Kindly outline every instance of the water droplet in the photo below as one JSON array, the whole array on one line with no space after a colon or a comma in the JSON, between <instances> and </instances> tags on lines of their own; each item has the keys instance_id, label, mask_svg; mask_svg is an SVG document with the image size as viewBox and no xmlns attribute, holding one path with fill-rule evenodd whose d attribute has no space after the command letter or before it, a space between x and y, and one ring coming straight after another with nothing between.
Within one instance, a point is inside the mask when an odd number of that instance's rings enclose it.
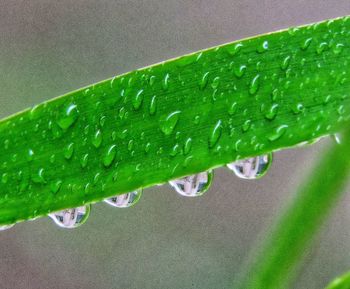
<instances>
[{"instance_id":1,"label":"water droplet","mask_svg":"<svg viewBox=\"0 0 350 289\"><path fill-rule=\"evenodd\" d=\"M192 139L190 138L188 138L185 143L184 146L184 154L186 155L191 151L192 145Z\"/></svg>"},{"instance_id":2,"label":"water droplet","mask_svg":"<svg viewBox=\"0 0 350 289\"><path fill-rule=\"evenodd\" d=\"M72 126L76 121L78 117L79 113L76 105L74 104L70 104L64 111L63 113L57 122L60 127L65 130Z\"/></svg>"},{"instance_id":3,"label":"water droplet","mask_svg":"<svg viewBox=\"0 0 350 289\"><path fill-rule=\"evenodd\" d=\"M133 192L115 196L104 200L104 202L105 202L110 205L119 208L127 208L132 206L136 204L140 199L142 195L142 189L141 189L133 191Z\"/></svg>"},{"instance_id":4,"label":"water droplet","mask_svg":"<svg viewBox=\"0 0 350 289\"><path fill-rule=\"evenodd\" d=\"M80 161L81 167L84 168L87 166L89 156L88 154L84 154Z\"/></svg>"},{"instance_id":5,"label":"water droplet","mask_svg":"<svg viewBox=\"0 0 350 289\"><path fill-rule=\"evenodd\" d=\"M229 108L228 113L230 116L231 116L235 114L237 110L237 103L235 102L233 103L232 104Z\"/></svg>"},{"instance_id":6,"label":"water droplet","mask_svg":"<svg viewBox=\"0 0 350 289\"><path fill-rule=\"evenodd\" d=\"M51 182L50 189L53 194L59 193L58 192L60 189L62 185L62 181L60 180L57 181L52 183Z\"/></svg>"},{"instance_id":7,"label":"water droplet","mask_svg":"<svg viewBox=\"0 0 350 289\"><path fill-rule=\"evenodd\" d=\"M277 115L278 107L279 106L276 102L275 104L272 104L265 114L265 118L269 120L271 120L275 119L276 115Z\"/></svg>"},{"instance_id":8,"label":"water droplet","mask_svg":"<svg viewBox=\"0 0 350 289\"><path fill-rule=\"evenodd\" d=\"M199 86L201 90L204 90L207 85L209 76L209 72L206 72L202 77L201 82L200 80Z\"/></svg>"},{"instance_id":9,"label":"water droplet","mask_svg":"<svg viewBox=\"0 0 350 289\"><path fill-rule=\"evenodd\" d=\"M251 125L251 120L246 120L243 125L242 127L242 131L245 132L246 132L250 129Z\"/></svg>"},{"instance_id":10,"label":"water droplet","mask_svg":"<svg viewBox=\"0 0 350 289\"><path fill-rule=\"evenodd\" d=\"M324 42L321 42L317 48L317 50L316 48L317 54L322 54L328 47L328 43Z\"/></svg>"},{"instance_id":11,"label":"water droplet","mask_svg":"<svg viewBox=\"0 0 350 289\"><path fill-rule=\"evenodd\" d=\"M143 91L142 89L138 91L134 97L132 101L133 106L135 110L137 110L141 107L143 100Z\"/></svg>"},{"instance_id":12,"label":"water droplet","mask_svg":"<svg viewBox=\"0 0 350 289\"><path fill-rule=\"evenodd\" d=\"M173 131L178 122L181 111L175 111L166 116L161 118L159 122L161 131L166 135L170 135Z\"/></svg>"},{"instance_id":13,"label":"water droplet","mask_svg":"<svg viewBox=\"0 0 350 289\"><path fill-rule=\"evenodd\" d=\"M117 150L117 146L115 145L111 145L113 146L110 146L105 155L103 159L103 163L105 167L109 167L112 163L114 160L116 156Z\"/></svg>"},{"instance_id":14,"label":"water droplet","mask_svg":"<svg viewBox=\"0 0 350 289\"><path fill-rule=\"evenodd\" d=\"M220 77L215 77L212 82L211 85L211 86L213 89L217 89L219 85L220 81Z\"/></svg>"},{"instance_id":15,"label":"water droplet","mask_svg":"<svg viewBox=\"0 0 350 289\"><path fill-rule=\"evenodd\" d=\"M170 78L169 74L166 74L164 78L163 79L162 86L164 91L168 90L169 86L169 76Z\"/></svg>"},{"instance_id":16,"label":"water droplet","mask_svg":"<svg viewBox=\"0 0 350 289\"><path fill-rule=\"evenodd\" d=\"M303 50L307 50L310 45L312 41L312 38L308 38L304 40L301 46L302 51Z\"/></svg>"},{"instance_id":17,"label":"water droplet","mask_svg":"<svg viewBox=\"0 0 350 289\"><path fill-rule=\"evenodd\" d=\"M46 182L45 178L44 177L45 170L42 168L40 168L37 173L38 174L33 175L32 177L32 181L37 184L45 184Z\"/></svg>"},{"instance_id":18,"label":"water droplet","mask_svg":"<svg viewBox=\"0 0 350 289\"><path fill-rule=\"evenodd\" d=\"M291 60L291 56L286 56L283 61L281 65L281 69L284 70L286 70L289 66Z\"/></svg>"},{"instance_id":19,"label":"water droplet","mask_svg":"<svg viewBox=\"0 0 350 289\"><path fill-rule=\"evenodd\" d=\"M101 146L103 137L102 134L103 133L99 130L97 130L93 137L92 142L93 145L97 148L99 148Z\"/></svg>"},{"instance_id":20,"label":"water droplet","mask_svg":"<svg viewBox=\"0 0 350 289\"><path fill-rule=\"evenodd\" d=\"M229 164L226 166L231 170L239 177L245 179L257 179L265 175L269 168L272 162L272 153L260 156L237 161Z\"/></svg>"},{"instance_id":21,"label":"water droplet","mask_svg":"<svg viewBox=\"0 0 350 289\"><path fill-rule=\"evenodd\" d=\"M154 95L151 100L150 107L149 106L149 111L150 115L154 115L156 113L156 109L157 105L156 96Z\"/></svg>"},{"instance_id":22,"label":"water droplet","mask_svg":"<svg viewBox=\"0 0 350 289\"><path fill-rule=\"evenodd\" d=\"M245 65L239 65L241 66L234 67L234 73L237 78L241 78L244 74L247 69L247 66Z\"/></svg>"},{"instance_id":23,"label":"water droplet","mask_svg":"<svg viewBox=\"0 0 350 289\"><path fill-rule=\"evenodd\" d=\"M275 141L281 138L285 133L288 127L288 125L280 125L280 126L276 128L275 132L274 132L268 136L268 139L271 141Z\"/></svg>"},{"instance_id":24,"label":"water droplet","mask_svg":"<svg viewBox=\"0 0 350 289\"><path fill-rule=\"evenodd\" d=\"M337 55L341 53L343 51L344 45L340 43L336 44L333 48L333 53Z\"/></svg>"},{"instance_id":25,"label":"water droplet","mask_svg":"<svg viewBox=\"0 0 350 289\"><path fill-rule=\"evenodd\" d=\"M268 41L264 41L259 47L258 45L257 52L259 53L263 53L267 51L269 47L269 45Z\"/></svg>"},{"instance_id":26,"label":"water droplet","mask_svg":"<svg viewBox=\"0 0 350 289\"><path fill-rule=\"evenodd\" d=\"M85 223L89 216L90 212L90 205L86 205L88 206L76 207L78 208L67 209L57 212L50 214L49 217L60 227L69 229L76 228L80 226Z\"/></svg>"},{"instance_id":27,"label":"water droplet","mask_svg":"<svg viewBox=\"0 0 350 289\"><path fill-rule=\"evenodd\" d=\"M238 43L234 45L231 45L233 44L227 46L226 48L229 54L233 56L239 53L241 50L243 46L243 44L242 43Z\"/></svg>"},{"instance_id":28,"label":"water droplet","mask_svg":"<svg viewBox=\"0 0 350 289\"><path fill-rule=\"evenodd\" d=\"M218 121L214 127L209 137L209 148L213 148L219 140L221 136L222 132L222 122L223 121L219 120Z\"/></svg>"},{"instance_id":29,"label":"water droplet","mask_svg":"<svg viewBox=\"0 0 350 289\"><path fill-rule=\"evenodd\" d=\"M27 153L27 159L28 161L32 161L34 157L34 151L31 149L29 149Z\"/></svg>"},{"instance_id":30,"label":"water droplet","mask_svg":"<svg viewBox=\"0 0 350 289\"><path fill-rule=\"evenodd\" d=\"M211 171L207 171L209 172L204 172L189 176L175 180L169 182L170 185L181 195L188 197L195 197L203 195L209 188L212 182L213 176L213 172Z\"/></svg>"},{"instance_id":31,"label":"water droplet","mask_svg":"<svg viewBox=\"0 0 350 289\"><path fill-rule=\"evenodd\" d=\"M3 173L1 178L1 182L4 184L6 184L8 181L9 177L7 173Z\"/></svg>"},{"instance_id":32,"label":"water droplet","mask_svg":"<svg viewBox=\"0 0 350 289\"><path fill-rule=\"evenodd\" d=\"M72 158L74 151L74 143L71 143L65 148L64 153L64 157L68 160Z\"/></svg>"},{"instance_id":33,"label":"water droplet","mask_svg":"<svg viewBox=\"0 0 350 289\"><path fill-rule=\"evenodd\" d=\"M259 80L260 76L259 74L255 76L252 80L249 87L249 93L253 95L254 94L258 91L259 85Z\"/></svg>"}]
</instances>

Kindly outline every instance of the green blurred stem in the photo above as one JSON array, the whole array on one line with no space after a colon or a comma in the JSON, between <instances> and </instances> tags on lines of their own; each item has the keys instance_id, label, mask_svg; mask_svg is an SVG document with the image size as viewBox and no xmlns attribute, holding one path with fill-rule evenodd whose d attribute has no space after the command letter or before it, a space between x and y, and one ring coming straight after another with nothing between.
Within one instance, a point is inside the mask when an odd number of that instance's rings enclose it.
<instances>
[{"instance_id":1,"label":"green blurred stem","mask_svg":"<svg viewBox=\"0 0 350 289\"><path fill-rule=\"evenodd\" d=\"M349 289L350 287L350 272L347 273L337 278L330 283L326 288L327 289Z\"/></svg>"},{"instance_id":2,"label":"green blurred stem","mask_svg":"<svg viewBox=\"0 0 350 289\"><path fill-rule=\"evenodd\" d=\"M303 256L314 235L333 207L343 192L349 176L350 170L350 131L348 128L344 133L344 137L341 145L333 144L329 150L316 165L313 171L299 191L289 206L285 209L263 244L259 243L259 250L255 250L252 255L251 261L245 269L233 288L246 289L285 289L290 282L295 272L296 267Z\"/></svg>"}]
</instances>

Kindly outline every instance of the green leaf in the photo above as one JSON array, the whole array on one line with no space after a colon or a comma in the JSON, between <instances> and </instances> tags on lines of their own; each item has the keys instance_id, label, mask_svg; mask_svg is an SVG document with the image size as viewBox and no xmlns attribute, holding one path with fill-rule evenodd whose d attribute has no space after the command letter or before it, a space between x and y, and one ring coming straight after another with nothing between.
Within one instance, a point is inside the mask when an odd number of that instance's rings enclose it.
<instances>
[{"instance_id":1,"label":"green leaf","mask_svg":"<svg viewBox=\"0 0 350 289\"><path fill-rule=\"evenodd\" d=\"M350 21L348 17L282 31L219 46L115 77L57 98L0 121L0 224L7 224L46 215L54 211L100 201L105 198L161 183L180 177L204 171L241 159L296 145L338 131L350 116L349 89Z\"/></svg>"},{"instance_id":2,"label":"green leaf","mask_svg":"<svg viewBox=\"0 0 350 289\"><path fill-rule=\"evenodd\" d=\"M311 241L314 234L328 215L336 202L344 191L344 188L350 176L350 129L347 129L340 145L334 144L331 148L321 159L316 165L313 171L288 207L282 211L281 217L275 225L272 230L268 232L267 238L263 244L259 240L258 249L251 255L251 262L244 270L237 283L233 288L252 289L259 289L264 288L273 289L288 288L288 283L295 273L295 269ZM350 278L348 274L342 278L342 282L346 280L350 285ZM329 287L332 288L350 288L350 287Z\"/></svg>"},{"instance_id":3,"label":"green leaf","mask_svg":"<svg viewBox=\"0 0 350 289\"><path fill-rule=\"evenodd\" d=\"M350 272L349 272L337 278L329 284L326 288L327 289L349 289L350 287Z\"/></svg>"}]
</instances>

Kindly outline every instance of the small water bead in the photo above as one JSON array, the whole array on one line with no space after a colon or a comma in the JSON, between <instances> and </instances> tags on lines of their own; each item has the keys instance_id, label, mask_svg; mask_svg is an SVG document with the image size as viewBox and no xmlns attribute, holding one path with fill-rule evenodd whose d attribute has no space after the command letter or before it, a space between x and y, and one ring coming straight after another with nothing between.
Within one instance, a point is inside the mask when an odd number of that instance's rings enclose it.
<instances>
[{"instance_id":1,"label":"small water bead","mask_svg":"<svg viewBox=\"0 0 350 289\"><path fill-rule=\"evenodd\" d=\"M115 158L116 157L117 149L116 145L112 145L107 151L103 159L103 163L105 167L109 167L111 165Z\"/></svg>"},{"instance_id":2,"label":"small water bead","mask_svg":"<svg viewBox=\"0 0 350 289\"><path fill-rule=\"evenodd\" d=\"M203 195L209 188L212 182L213 176L213 172L211 171L207 171L209 172L204 172L189 176L175 180L169 182L169 183L176 191L178 193L183 196L190 197L195 197Z\"/></svg>"},{"instance_id":3,"label":"small water bead","mask_svg":"<svg viewBox=\"0 0 350 289\"><path fill-rule=\"evenodd\" d=\"M333 134L332 137L337 144L341 144L342 142L342 135L339 133L335 133L337 134Z\"/></svg>"},{"instance_id":4,"label":"small water bead","mask_svg":"<svg viewBox=\"0 0 350 289\"><path fill-rule=\"evenodd\" d=\"M204 90L208 83L209 73L210 72L205 72L200 81L199 86L201 90Z\"/></svg>"},{"instance_id":5,"label":"small water bead","mask_svg":"<svg viewBox=\"0 0 350 289\"><path fill-rule=\"evenodd\" d=\"M0 225L0 231L4 231L9 229L13 227L14 227L15 224L11 224L7 225Z\"/></svg>"},{"instance_id":6,"label":"small water bead","mask_svg":"<svg viewBox=\"0 0 350 289\"><path fill-rule=\"evenodd\" d=\"M102 133L100 130L97 130L92 139L92 143L94 147L99 148L101 146L103 138Z\"/></svg>"},{"instance_id":7,"label":"small water bead","mask_svg":"<svg viewBox=\"0 0 350 289\"><path fill-rule=\"evenodd\" d=\"M75 104L71 104L67 106L60 118L57 122L60 127L65 130L72 126L76 121L78 117L79 113L76 105Z\"/></svg>"},{"instance_id":8,"label":"small water bead","mask_svg":"<svg viewBox=\"0 0 350 289\"><path fill-rule=\"evenodd\" d=\"M160 128L162 132L166 135L170 135L172 133L178 122L181 111L175 111L166 116L161 118L159 122Z\"/></svg>"},{"instance_id":9,"label":"small water bead","mask_svg":"<svg viewBox=\"0 0 350 289\"><path fill-rule=\"evenodd\" d=\"M170 78L169 74L168 75L167 73L163 79L162 83L162 87L164 91L168 90L169 86L169 76Z\"/></svg>"},{"instance_id":10,"label":"small water bead","mask_svg":"<svg viewBox=\"0 0 350 289\"><path fill-rule=\"evenodd\" d=\"M64 157L68 160L72 158L74 151L74 143L71 143L65 148L64 153Z\"/></svg>"},{"instance_id":11,"label":"small water bead","mask_svg":"<svg viewBox=\"0 0 350 289\"><path fill-rule=\"evenodd\" d=\"M259 74L255 76L252 80L249 87L249 92L252 96L253 95L258 91L259 87L259 82L260 76Z\"/></svg>"},{"instance_id":12,"label":"small water bead","mask_svg":"<svg viewBox=\"0 0 350 289\"><path fill-rule=\"evenodd\" d=\"M226 166L231 170L239 177L245 179L257 179L265 175L269 168L271 164L272 160L272 153L260 156L237 161L229 164Z\"/></svg>"},{"instance_id":13,"label":"small water bead","mask_svg":"<svg viewBox=\"0 0 350 289\"><path fill-rule=\"evenodd\" d=\"M221 136L222 132L222 122L223 121L219 120L218 121L214 127L209 137L209 148L213 148L219 140Z\"/></svg>"},{"instance_id":14,"label":"small water bead","mask_svg":"<svg viewBox=\"0 0 350 289\"><path fill-rule=\"evenodd\" d=\"M81 159L80 162L82 168L85 168L87 166L88 162L89 154L84 154Z\"/></svg>"},{"instance_id":15,"label":"small water bead","mask_svg":"<svg viewBox=\"0 0 350 289\"><path fill-rule=\"evenodd\" d=\"M53 194L54 194L58 193L61 187L63 182L60 180L57 181L52 183L51 182L50 189Z\"/></svg>"},{"instance_id":16,"label":"small water bead","mask_svg":"<svg viewBox=\"0 0 350 289\"><path fill-rule=\"evenodd\" d=\"M151 102L149 108L149 113L150 115L154 115L156 113L157 105L156 96L154 95L151 100Z\"/></svg>"},{"instance_id":17,"label":"small water bead","mask_svg":"<svg viewBox=\"0 0 350 289\"><path fill-rule=\"evenodd\" d=\"M140 199L144 190L140 189L132 192L120 195L106 199L103 201L110 205L114 207L121 208L127 208L132 206L136 204Z\"/></svg>"},{"instance_id":18,"label":"small water bead","mask_svg":"<svg viewBox=\"0 0 350 289\"><path fill-rule=\"evenodd\" d=\"M259 53L263 53L267 51L269 47L269 45L268 41L264 41L259 47L258 45L257 52Z\"/></svg>"},{"instance_id":19,"label":"small water bead","mask_svg":"<svg viewBox=\"0 0 350 289\"><path fill-rule=\"evenodd\" d=\"M76 207L78 208L67 209L57 212L50 214L49 217L60 227L69 229L76 228L80 226L85 223L89 216L91 210L90 205L86 205L88 206Z\"/></svg>"},{"instance_id":20,"label":"small water bead","mask_svg":"<svg viewBox=\"0 0 350 289\"><path fill-rule=\"evenodd\" d=\"M143 91L142 89L138 91L134 97L132 101L133 106L135 110L137 110L141 107L143 100L144 96L143 95Z\"/></svg>"}]
</instances>

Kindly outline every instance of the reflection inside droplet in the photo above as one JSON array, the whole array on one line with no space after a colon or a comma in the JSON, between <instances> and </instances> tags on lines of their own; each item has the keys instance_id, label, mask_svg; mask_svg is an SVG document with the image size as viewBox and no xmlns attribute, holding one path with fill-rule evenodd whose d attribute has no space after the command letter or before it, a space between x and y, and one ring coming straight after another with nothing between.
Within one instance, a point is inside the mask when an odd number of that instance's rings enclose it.
<instances>
[{"instance_id":1,"label":"reflection inside droplet","mask_svg":"<svg viewBox=\"0 0 350 289\"><path fill-rule=\"evenodd\" d=\"M211 171L207 171L209 172L204 172L189 176L179 179L171 181L169 183L179 194L188 197L194 197L203 195L209 188L211 184L213 176L213 172Z\"/></svg>"},{"instance_id":2,"label":"reflection inside droplet","mask_svg":"<svg viewBox=\"0 0 350 289\"><path fill-rule=\"evenodd\" d=\"M85 223L89 216L90 212L90 205L86 205L88 206L76 207L78 208L67 209L57 212L50 214L49 217L60 227L69 229L78 227L84 223Z\"/></svg>"},{"instance_id":3,"label":"reflection inside droplet","mask_svg":"<svg viewBox=\"0 0 350 289\"><path fill-rule=\"evenodd\" d=\"M119 195L105 200L103 201L112 206L120 208L125 208L130 207L134 205L138 202L141 197L142 193L142 189L140 189L129 193Z\"/></svg>"},{"instance_id":4,"label":"reflection inside droplet","mask_svg":"<svg viewBox=\"0 0 350 289\"><path fill-rule=\"evenodd\" d=\"M256 179L261 177L266 174L270 165L272 161L272 153L271 153L269 154L268 154L252 158L249 158L228 164L227 167L231 170L239 177L245 179Z\"/></svg>"}]
</instances>

